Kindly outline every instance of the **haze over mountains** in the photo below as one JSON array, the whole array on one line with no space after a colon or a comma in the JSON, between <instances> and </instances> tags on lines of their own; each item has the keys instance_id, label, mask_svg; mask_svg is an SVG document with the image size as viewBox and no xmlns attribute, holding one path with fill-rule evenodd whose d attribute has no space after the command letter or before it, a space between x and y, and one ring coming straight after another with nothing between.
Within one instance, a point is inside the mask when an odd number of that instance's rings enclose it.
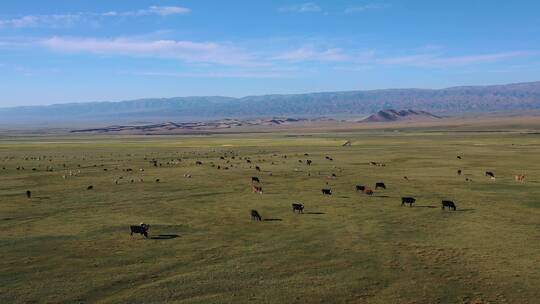
<instances>
[{"instance_id":1,"label":"haze over mountains","mask_svg":"<svg viewBox=\"0 0 540 304\"><path fill-rule=\"evenodd\" d=\"M8 108L0 108L0 120L2 124L47 124L94 123L98 122L109 123L134 122L194 121L227 118L254 117L294 117L348 115L366 115L375 113L382 109L412 109L440 114L476 113L540 109L540 82L531 82L503 85L454 87L443 89L392 89L361 91L329 92L298 94L251 96L240 98L214 96L194 97L154 98L115 102L98 102L59 104L47 106L31 106Z\"/></svg>"}]
</instances>

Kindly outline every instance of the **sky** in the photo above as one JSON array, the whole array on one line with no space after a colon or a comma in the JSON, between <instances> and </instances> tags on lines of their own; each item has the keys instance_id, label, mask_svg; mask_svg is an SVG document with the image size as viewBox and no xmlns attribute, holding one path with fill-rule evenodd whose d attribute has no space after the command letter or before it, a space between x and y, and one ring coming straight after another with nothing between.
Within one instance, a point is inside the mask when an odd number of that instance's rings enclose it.
<instances>
[{"instance_id":1,"label":"sky","mask_svg":"<svg viewBox=\"0 0 540 304\"><path fill-rule=\"evenodd\" d=\"M440 88L453 86L499 84L540 80L540 1L455 0L451 1L411 0L366 1L338 0L325 1L263 0L187 0L183 1L137 0L19 0L0 2L0 107L95 101L113 101L157 97L216 95L238 97L252 95L394 88Z\"/></svg>"}]
</instances>

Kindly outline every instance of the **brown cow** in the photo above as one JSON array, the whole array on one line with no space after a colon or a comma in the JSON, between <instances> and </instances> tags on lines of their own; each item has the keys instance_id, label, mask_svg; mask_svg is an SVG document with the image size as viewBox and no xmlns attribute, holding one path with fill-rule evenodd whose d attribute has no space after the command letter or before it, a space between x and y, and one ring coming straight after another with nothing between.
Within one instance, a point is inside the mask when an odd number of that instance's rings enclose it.
<instances>
[{"instance_id":1,"label":"brown cow","mask_svg":"<svg viewBox=\"0 0 540 304\"><path fill-rule=\"evenodd\" d=\"M515 178L516 182L524 182L524 180L526 176L524 175L515 175Z\"/></svg>"},{"instance_id":2,"label":"brown cow","mask_svg":"<svg viewBox=\"0 0 540 304\"><path fill-rule=\"evenodd\" d=\"M258 186L252 186L252 189L254 193L263 194L263 190L262 187Z\"/></svg>"}]
</instances>

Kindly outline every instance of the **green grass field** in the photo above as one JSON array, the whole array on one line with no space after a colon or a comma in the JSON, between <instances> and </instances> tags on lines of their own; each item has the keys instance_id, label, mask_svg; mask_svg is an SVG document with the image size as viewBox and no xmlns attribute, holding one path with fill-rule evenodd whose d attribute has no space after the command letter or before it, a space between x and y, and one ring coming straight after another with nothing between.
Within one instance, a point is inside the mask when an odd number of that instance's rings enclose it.
<instances>
[{"instance_id":1,"label":"green grass field","mask_svg":"<svg viewBox=\"0 0 540 304\"><path fill-rule=\"evenodd\" d=\"M5 138L0 141L0 175L0 303L246 303L540 303L540 135L509 133L427 133L374 131L362 133L266 134L142 137L65 137ZM372 186L382 180L388 187L370 196L355 192L355 184ZM150 238L129 234L129 224L150 223ZM251 176L259 176L265 194L259 195L251 191ZM456 201L457 212L440 209L441 198ZM417 197L416 207L400 207L401 196ZM305 204L305 214L294 214L290 206L294 201ZM250 220L249 210L257 209L265 220L256 223ZM515 182L514 174L526 174L525 183ZM497 180L486 179L484 171L494 171ZM330 187L334 195L323 196L320 189ZM370 161L386 163L385 167L369 166ZM163 165L155 167L149 162L154 158ZM313 159L311 167L298 160ZM25 190L32 190L32 199L26 199ZM340 146L346 140L353 142L351 147ZM262 172L255 172L254 165L261 166Z\"/></svg>"}]
</instances>

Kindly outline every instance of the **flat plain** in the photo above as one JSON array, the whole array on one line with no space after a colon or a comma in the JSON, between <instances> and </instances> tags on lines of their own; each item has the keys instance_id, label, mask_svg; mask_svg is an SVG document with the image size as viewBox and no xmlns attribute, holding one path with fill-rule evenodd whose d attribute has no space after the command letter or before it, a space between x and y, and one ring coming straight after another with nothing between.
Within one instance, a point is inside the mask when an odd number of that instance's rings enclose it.
<instances>
[{"instance_id":1,"label":"flat plain","mask_svg":"<svg viewBox=\"0 0 540 304\"><path fill-rule=\"evenodd\" d=\"M340 303L539 303L540 287L540 134L532 132L390 132L376 130L359 132L344 132L145 136L63 136L3 137L0 141L0 303ZM129 226L144 222L151 225L149 238L130 234ZM374 187L376 182L384 182L388 189L377 189L372 197L355 191L355 185ZM252 193L252 176L259 177L264 194ZM457 211L441 210L442 198L456 202ZM401 196L413 196L418 200L413 207L401 206ZM305 205L305 214L294 214L290 205L296 201ZM257 209L264 219L260 223L250 220L250 209ZM525 182L515 182L515 174L526 174ZM321 195L321 188L332 188L332 196ZM485 177L485 170L494 172L496 179ZM386 166L371 166L370 162L382 163ZM32 198L26 198L26 190L32 191Z\"/></svg>"}]
</instances>

